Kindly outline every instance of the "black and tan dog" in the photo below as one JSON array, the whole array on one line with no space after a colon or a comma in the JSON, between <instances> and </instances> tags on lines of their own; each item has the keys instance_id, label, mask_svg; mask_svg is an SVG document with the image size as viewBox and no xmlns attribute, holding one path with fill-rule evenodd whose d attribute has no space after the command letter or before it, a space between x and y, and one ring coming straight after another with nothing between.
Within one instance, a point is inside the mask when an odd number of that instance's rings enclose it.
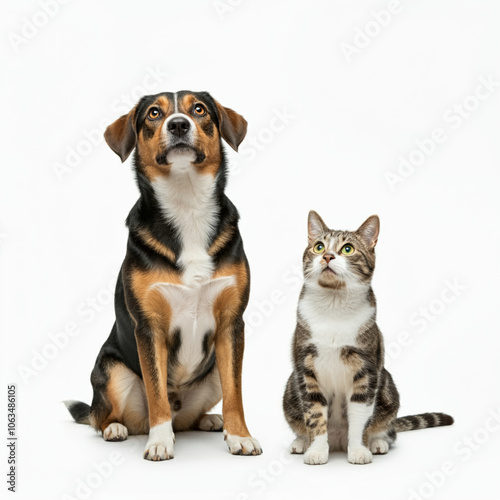
<instances>
[{"instance_id":1,"label":"black and tan dog","mask_svg":"<svg viewBox=\"0 0 500 500\"><path fill-rule=\"evenodd\" d=\"M222 139L236 150L246 134L247 124L244 118L232 110L222 106L207 93L182 91L143 97L131 111L109 126L105 133L106 142L124 162L135 148L134 162L140 197L127 218L129 233L126 256L119 275L115 295L116 321L98 356L91 377L94 393L91 407L81 402L69 401L65 403L77 422L90 424L109 441L125 440L128 435L150 433L143 456L149 460L166 460L174 457L174 431L197 429L209 431L223 430L231 454L257 455L261 453L260 445L250 434L245 423L242 400L241 377L244 342L244 324L242 316L249 297L249 269L238 227L238 211L224 193L226 182L226 165ZM206 413L223 397L223 416Z\"/></svg>"}]
</instances>

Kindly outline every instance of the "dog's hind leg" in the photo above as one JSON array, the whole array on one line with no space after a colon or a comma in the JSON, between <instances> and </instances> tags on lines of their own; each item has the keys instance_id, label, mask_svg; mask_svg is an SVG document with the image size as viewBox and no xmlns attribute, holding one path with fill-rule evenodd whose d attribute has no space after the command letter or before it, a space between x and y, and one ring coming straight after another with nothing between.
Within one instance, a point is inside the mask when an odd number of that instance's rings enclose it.
<instances>
[{"instance_id":1,"label":"dog's hind leg","mask_svg":"<svg viewBox=\"0 0 500 500\"><path fill-rule=\"evenodd\" d=\"M199 430L213 432L223 432L223 418L221 414L204 414L199 421L197 429Z\"/></svg>"},{"instance_id":2,"label":"dog's hind leg","mask_svg":"<svg viewBox=\"0 0 500 500\"><path fill-rule=\"evenodd\" d=\"M216 366L214 366L210 373L202 381L192 385L175 394L169 394L173 411L173 426L175 431L192 430L215 431L223 431L223 426L222 414L207 414L221 399L222 393L219 374Z\"/></svg>"},{"instance_id":3,"label":"dog's hind leg","mask_svg":"<svg viewBox=\"0 0 500 500\"><path fill-rule=\"evenodd\" d=\"M147 434L149 428L146 397L142 380L133 372L122 363L108 359L102 359L96 365L92 373L92 381L94 388L94 396L90 418L91 425L97 430L102 432L103 438L108 441L124 441L129 435L142 434Z\"/></svg>"}]
</instances>

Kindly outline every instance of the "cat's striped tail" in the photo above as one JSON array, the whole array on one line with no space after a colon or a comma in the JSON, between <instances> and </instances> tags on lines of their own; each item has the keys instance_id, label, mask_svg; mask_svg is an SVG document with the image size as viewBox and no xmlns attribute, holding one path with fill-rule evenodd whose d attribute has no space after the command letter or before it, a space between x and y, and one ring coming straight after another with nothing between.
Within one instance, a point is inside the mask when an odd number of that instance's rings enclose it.
<instances>
[{"instance_id":1,"label":"cat's striped tail","mask_svg":"<svg viewBox=\"0 0 500 500\"><path fill-rule=\"evenodd\" d=\"M395 422L395 428L396 432L401 432L434 427L451 425L454 423L454 419L449 415L442 413L424 413L422 414L414 415L397 418Z\"/></svg>"}]
</instances>

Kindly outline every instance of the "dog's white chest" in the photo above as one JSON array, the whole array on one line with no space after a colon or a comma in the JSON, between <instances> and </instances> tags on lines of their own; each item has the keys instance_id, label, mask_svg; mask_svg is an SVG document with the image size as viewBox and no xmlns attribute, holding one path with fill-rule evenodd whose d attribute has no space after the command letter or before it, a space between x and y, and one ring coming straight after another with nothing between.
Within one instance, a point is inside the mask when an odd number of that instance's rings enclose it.
<instances>
[{"instance_id":1,"label":"dog's white chest","mask_svg":"<svg viewBox=\"0 0 500 500\"><path fill-rule=\"evenodd\" d=\"M207 355L203 350L203 343L205 335L215 330L214 303L221 292L227 287L236 284L233 276L213 279L214 266L208 250L219 216L219 209L215 196L216 180L210 175L199 173L191 163L193 159L190 155L179 154L168 158L172 162L169 176L156 179L153 183L155 194L165 219L173 225L182 246L176 262L181 268L183 284L157 283L153 286L160 290L170 306L172 312L169 333L179 330L181 343L178 355L178 361L187 374L194 372Z\"/></svg>"},{"instance_id":2,"label":"dog's white chest","mask_svg":"<svg viewBox=\"0 0 500 500\"><path fill-rule=\"evenodd\" d=\"M215 196L215 179L210 175L198 173L182 156L178 160L173 162L168 178L159 178L152 183L158 201L165 217L174 227L181 242L181 250L177 262L182 269L182 281L188 286L204 282L210 279L214 271L212 260L208 253L209 243L215 229L219 215L219 211Z\"/></svg>"},{"instance_id":3,"label":"dog's white chest","mask_svg":"<svg viewBox=\"0 0 500 500\"><path fill-rule=\"evenodd\" d=\"M188 286L169 283L156 283L153 287L159 290L165 298L171 309L171 319L169 329L169 335L179 329L181 342L178 357L178 361L185 371L189 374L194 372L196 368L206 358L203 349L203 342L206 335L215 331L215 320L213 312L214 304L217 298L224 289L235 284L235 276L227 276L214 279Z\"/></svg>"}]
</instances>

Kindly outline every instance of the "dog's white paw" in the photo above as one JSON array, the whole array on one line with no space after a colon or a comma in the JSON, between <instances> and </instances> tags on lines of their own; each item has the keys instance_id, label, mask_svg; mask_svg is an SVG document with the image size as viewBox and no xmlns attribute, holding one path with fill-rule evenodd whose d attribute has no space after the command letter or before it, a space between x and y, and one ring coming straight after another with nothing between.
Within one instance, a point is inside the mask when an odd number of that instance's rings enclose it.
<instances>
[{"instance_id":1,"label":"dog's white paw","mask_svg":"<svg viewBox=\"0 0 500 500\"><path fill-rule=\"evenodd\" d=\"M389 444L385 439L381 438L375 438L371 441L370 445L370 449L373 454L386 454L389 450Z\"/></svg>"},{"instance_id":2,"label":"dog's white paw","mask_svg":"<svg viewBox=\"0 0 500 500\"><path fill-rule=\"evenodd\" d=\"M174 442L175 440L171 420L162 424L155 426L150 429L149 436L144 453L143 457L148 460L153 461L157 461L168 460L174 458Z\"/></svg>"},{"instance_id":3,"label":"dog's white paw","mask_svg":"<svg viewBox=\"0 0 500 500\"><path fill-rule=\"evenodd\" d=\"M218 414L205 414L201 419L198 425L198 428L203 431L222 431L223 427L223 419L222 415Z\"/></svg>"},{"instance_id":4,"label":"dog's white paw","mask_svg":"<svg viewBox=\"0 0 500 500\"><path fill-rule=\"evenodd\" d=\"M295 454L303 454L305 451L307 447L307 440L302 437L298 437L291 443L290 448L290 453Z\"/></svg>"},{"instance_id":5,"label":"dog's white paw","mask_svg":"<svg viewBox=\"0 0 500 500\"><path fill-rule=\"evenodd\" d=\"M348 450L348 462L352 464L368 464L372 462L372 454L369 449L363 446L361 446L356 448Z\"/></svg>"},{"instance_id":6,"label":"dog's white paw","mask_svg":"<svg viewBox=\"0 0 500 500\"><path fill-rule=\"evenodd\" d=\"M257 439L250 437L243 437L235 435L228 434L227 431L224 431L224 438L228 446L230 453L234 455L259 455L262 453L262 449Z\"/></svg>"},{"instance_id":7,"label":"dog's white paw","mask_svg":"<svg viewBox=\"0 0 500 500\"><path fill-rule=\"evenodd\" d=\"M104 431L103 436L104 440L109 441L123 441L127 439L128 435L128 431L126 427L118 422L115 422L108 425Z\"/></svg>"},{"instance_id":8,"label":"dog's white paw","mask_svg":"<svg viewBox=\"0 0 500 500\"><path fill-rule=\"evenodd\" d=\"M143 457L147 460L154 461L158 461L169 460L174 458L173 441L170 443L164 443L158 444L154 443L150 444L148 441Z\"/></svg>"}]
</instances>

